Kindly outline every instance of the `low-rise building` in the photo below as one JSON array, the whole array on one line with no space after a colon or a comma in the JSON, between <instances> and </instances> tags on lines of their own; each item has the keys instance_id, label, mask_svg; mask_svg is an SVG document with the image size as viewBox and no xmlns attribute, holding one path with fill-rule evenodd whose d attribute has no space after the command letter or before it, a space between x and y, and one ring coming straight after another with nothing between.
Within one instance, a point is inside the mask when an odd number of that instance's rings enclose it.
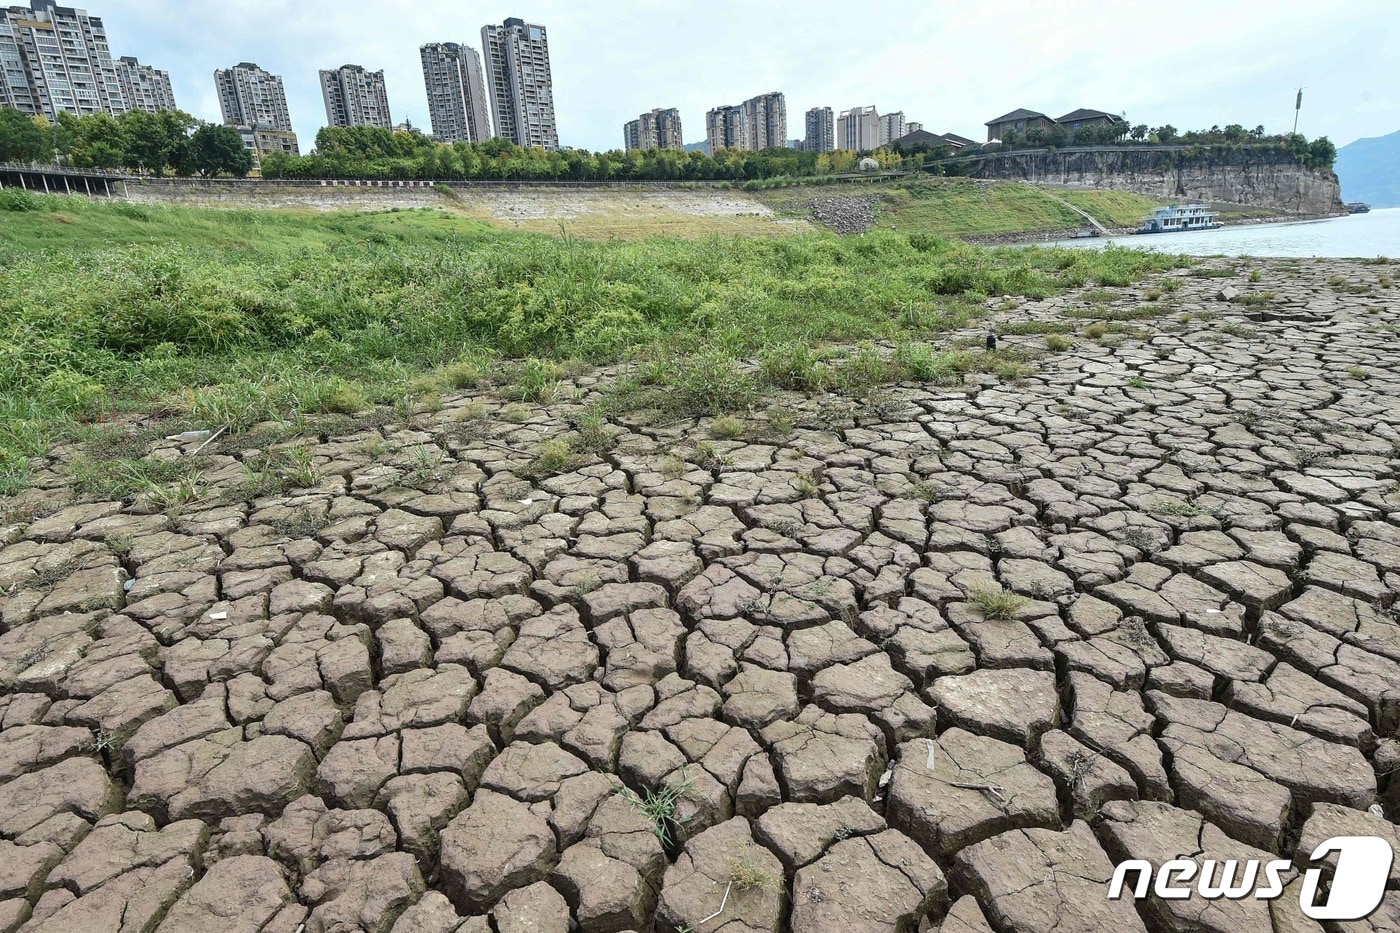
<instances>
[{"instance_id":1,"label":"low-rise building","mask_svg":"<svg viewBox=\"0 0 1400 933\"><path fill-rule=\"evenodd\" d=\"M246 149L252 154L255 168L259 167L267 155L277 152L293 155L300 155L297 136L294 132L236 124L233 128L237 131Z\"/></svg>"},{"instance_id":2,"label":"low-rise building","mask_svg":"<svg viewBox=\"0 0 1400 933\"><path fill-rule=\"evenodd\" d=\"M1083 128L1116 125L1126 130L1126 122L1121 116L1097 110L1085 108L1080 108L1058 118L1055 122L1067 130L1071 138L1077 135Z\"/></svg>"},{"instance_id":3,"label":"low-rise building","mask_svg":"<svg viewBox=\"0 0 1400 933\"><path fill-rule=\"evenodd\" d=\"M889 147L903 151L908 151L916 149L928 150L946 147L955 151L964 147L962 143L958 143L944 135L932 133L921 129L906 134L900 138L890 141Z\"/></svg>"},{"instance_id":4,"label":"low-rise building","mask_svg":"<svg viewBox=\"0 0 1400 933\"><path fill-rule=\"evenodd\" d=\"M1022 108L1019 108L987 122L987 141L1003 139L1009 131L1022 138L1030 130L1039 128L1048 132L1056 125L1056 121L1042 113Z\"/></svg>"}]
</instances>

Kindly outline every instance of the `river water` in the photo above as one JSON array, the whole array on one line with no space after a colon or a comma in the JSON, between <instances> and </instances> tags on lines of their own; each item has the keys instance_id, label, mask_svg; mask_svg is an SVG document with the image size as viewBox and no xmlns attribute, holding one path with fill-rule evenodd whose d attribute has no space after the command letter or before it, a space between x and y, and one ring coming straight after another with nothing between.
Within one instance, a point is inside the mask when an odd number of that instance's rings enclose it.
<instances>
[{"instance_id":1,"label":"river water","mask_svg":"<svg viewBox=\"0 0 1400 933\"><path fill-rule=\"evenodd\" d=\"M1077 248L1102 248L1107 244L1190 255L1216 255L1282 257L1372 258L1381 256L1400 259L1400 207L1315 221L1232 226L1206 231L1067 240L1043 245Z\"/></svg>"}]
</instances>

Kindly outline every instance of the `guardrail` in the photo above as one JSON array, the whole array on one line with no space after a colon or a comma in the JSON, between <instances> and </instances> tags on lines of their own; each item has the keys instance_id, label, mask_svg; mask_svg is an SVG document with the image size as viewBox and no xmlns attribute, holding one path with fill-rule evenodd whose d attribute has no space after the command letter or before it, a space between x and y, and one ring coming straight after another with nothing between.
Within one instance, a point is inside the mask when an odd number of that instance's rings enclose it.
<instances>
[{"instance_id":1,"label":"guardrail","mask_svg":"<svg viewBox=\"0 0 1400 933\"><path fill-rule=\"evenodd\" d=\"M138 177L131 173L115 169L87 168L73 167L55 163L32 163L0 162L0 171L4 171L90 177L114 180L132 180Z\"/></svg>"},{"instance_id":2,"label":"guardrail","mask_svg":"<svg viewBox=\"0 0 1400 933\"><path fill-rule=\"evenodd\" d=\"M621 189L711 189L742 188L748 179L616 179L612 180L544 179L428 179L256 178L165 176L143 175L115 169L80 168L50 163L24 163L0 162L0 174L69 179L94 179L108 183L121 182L126 186L184 188L242 187L247 188L382 188L405 189L445 187L456 189L578 188ZM913 173L900 170L883 170L824 176L804 176L794 180L796 187L806 181L822 180L817 185L868 182L907 176Z\"/></svg>"}]
</instances>

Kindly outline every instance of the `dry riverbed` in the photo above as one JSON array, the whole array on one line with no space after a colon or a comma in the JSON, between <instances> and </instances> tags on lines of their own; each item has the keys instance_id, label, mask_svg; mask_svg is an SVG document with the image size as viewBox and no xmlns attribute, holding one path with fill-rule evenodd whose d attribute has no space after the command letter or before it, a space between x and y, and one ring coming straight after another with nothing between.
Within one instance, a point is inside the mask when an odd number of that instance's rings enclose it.
<instances>
[{"instance_id":1,"label":"dry riverbed","mask_svg":"<svg viewBox=\"0 0 1400 933\"><path fill-rule=\"evenodd\" d=\"M1107 901L1104 884L1119 859L1290 857L1335 834L1395 835L1400 806L1400 630L1393 610L1400 583L1400 303L1380 264L1261 261L1259 281L1178 273L1128 289L991 305L1003 346L1043 350L1037 369L1016 383L978 372L949 385L902 384L861 400L782 394L732 418L663 424L641 412L611 420L602 454L541 456L616 373L578 376L554 405L521 404L473 390L402 422L383 418L280 443L301 489L244 499L249 465L264 461L267 431L217 440L200 451L198 489L184 504L83 499L71 487L72 448L56 450L0 528L0 930L321 931L885 931L1308 930L1293 888L1280 902ZM1393 893L1361 930L1400 927L1400 894ZM192 458L203 441L155 441L143 454Z\"/></svg>"}]
</instances>

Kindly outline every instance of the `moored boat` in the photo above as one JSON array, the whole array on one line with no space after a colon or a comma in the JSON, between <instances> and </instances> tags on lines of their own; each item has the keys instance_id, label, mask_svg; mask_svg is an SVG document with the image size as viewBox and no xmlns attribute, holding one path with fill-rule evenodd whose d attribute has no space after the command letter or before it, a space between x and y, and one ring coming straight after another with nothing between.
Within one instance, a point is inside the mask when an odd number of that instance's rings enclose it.
<instances>
[{"instance_id":1,"label":"moored boat","mask_svg":"<svg viewBox=\"0 0 1400 933\"><path fill-rule=\"evenodd\" d=\"M1160 208L1143 221L1143 225L1136 232L1140 234L1178 232L1215 229L1221 226L1216 219L1218 215L1203 204L1181 204Z\"/></svg>"},{"instance_id":2,"label":"moored boat","mask_svg":"<svg viewBox=\"0 0 1400 933\"><path fill-rule=\"evenodd\" d=\"M1353 202L1348 202L1344 205L1348 212L1352 214L1365 213L1371 211L1368 203L1358 201Z\"/></svg>"}]
</instances>

